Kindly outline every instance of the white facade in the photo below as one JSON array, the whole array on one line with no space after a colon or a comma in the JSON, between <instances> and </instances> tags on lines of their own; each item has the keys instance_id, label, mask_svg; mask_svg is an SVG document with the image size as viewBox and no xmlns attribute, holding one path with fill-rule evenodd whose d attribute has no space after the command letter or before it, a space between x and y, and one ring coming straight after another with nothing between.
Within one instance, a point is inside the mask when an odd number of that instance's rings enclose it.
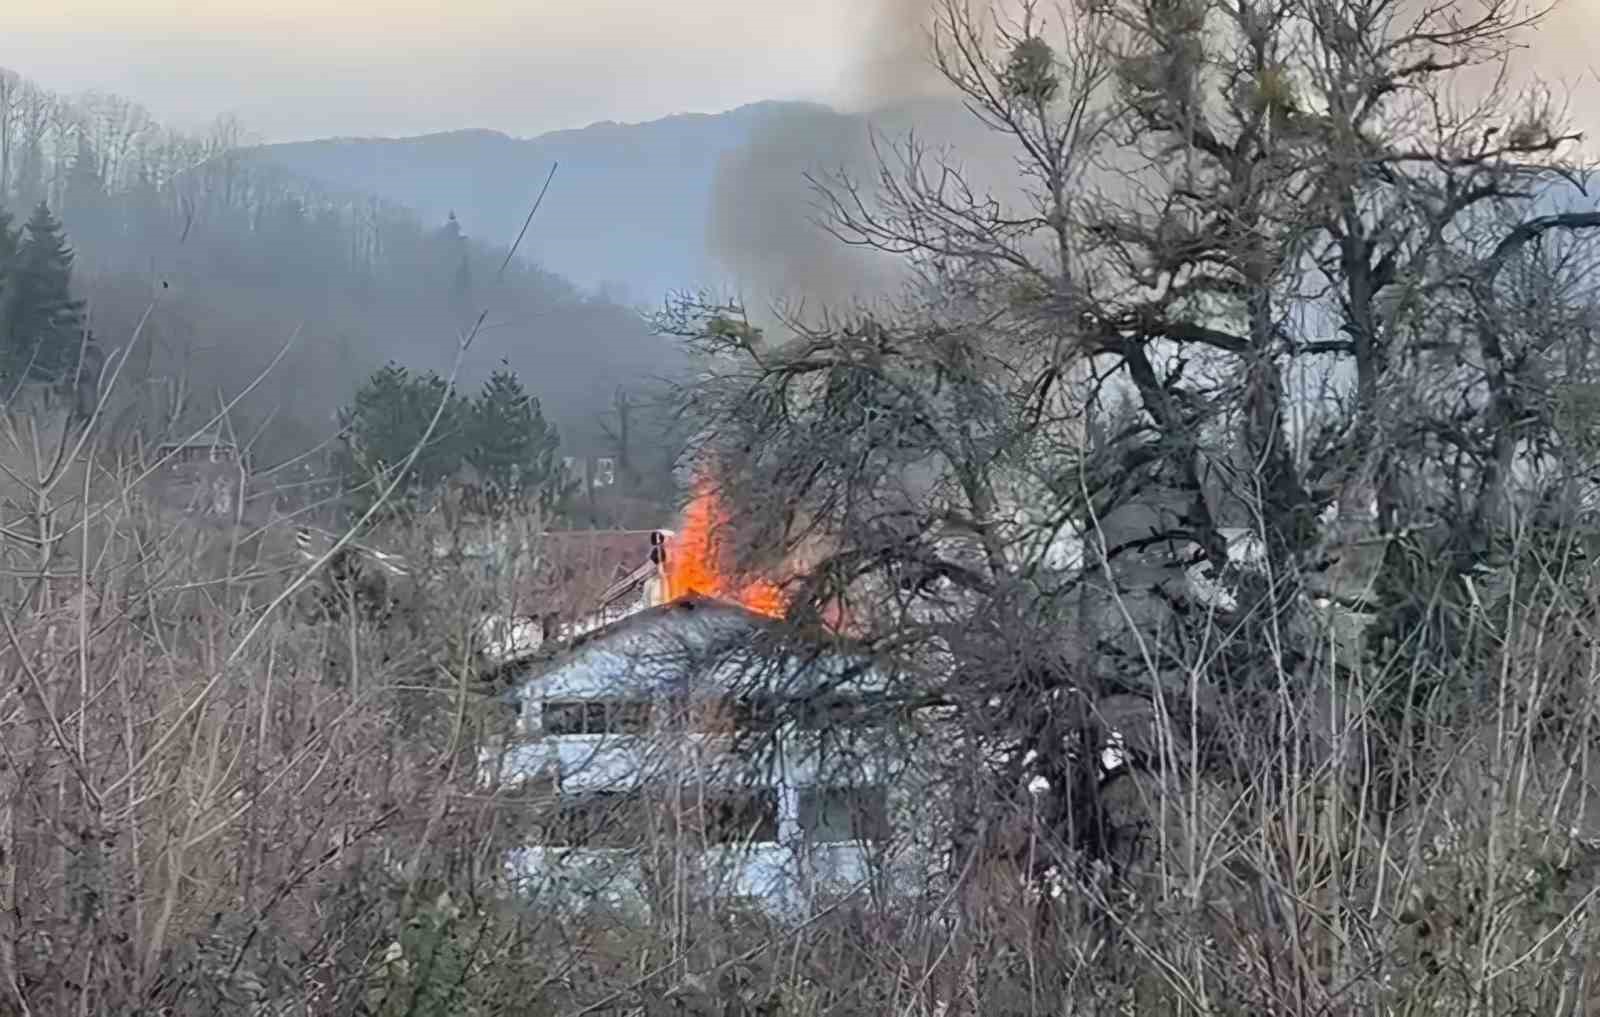
<instances>
[{"instance_id":1,"label":"white facade","mask_svg":"<svg viewBox=\"0 0 1600 1017\"><path fill-rule=\"evenodd\" d=\"M821 897L891 884L890 831L913 805L905 786L907 766L886 750L861 703L877 683L848 658L827 653L783 653L762 641L775 638L772 623L732 604L686 599L643 612L582 638L564 655L520 674L514 688L518 710L517 735L484 761L488 779L550 789L550 819L528 847L512 856L513 869L536 890L562 885L615 903L648 899L649 874L670 858L674 872L692 871L705 892L752 899L778 909L802 908ZM782 697L784 722L765 719L769 697ZM659 815L693 817L661 825Z\"/></svg>"}]
</instances>

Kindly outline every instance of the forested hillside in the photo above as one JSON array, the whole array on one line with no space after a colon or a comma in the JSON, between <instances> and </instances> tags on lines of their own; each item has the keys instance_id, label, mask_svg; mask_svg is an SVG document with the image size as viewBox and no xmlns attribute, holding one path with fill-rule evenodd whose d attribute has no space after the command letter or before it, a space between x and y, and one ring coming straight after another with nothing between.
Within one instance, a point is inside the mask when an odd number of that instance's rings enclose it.
<instances>
[{"instance_id":1,"label":"forested hillside","mask_svg":"<svg viewBox=\"0 0 1600 1017\"><path fill-rule=\"evenodd\" d=\"M497 242L511 242L552 161L563 163L541 231L525 241L531 256L587 286L613 285L629 300L658 305L664 290L700 284L714 268L705 248L705 224L711 208L714 172L721 157L742 147L762 125L804 106L765 102L716 115L678 116L636 126L610 123L523 140L483 129L401 139L349 138L269 146L252 153L257 162L283 167L308 178L404 203L437 220L453 209L471 231Z\"/></svg>"},{"instance_id":2,"label":"forested hillside","mask_svg":"<svg viewBox=\"0 0 1600 1017\"><path fill-rule=\"evenodd\" d=\"M337 191L243 154L247 138L241 125L224 119L199 136L166 129L137 105L109 94L64 97L9 72L0 74L0 199L21 221L43 200L59 215L76 256L75 285L96 338L108 352L128 344L147 308L152 308L118 389L143 405L142 427L214 413L220 394L237 394L292 341L286 358L243 403L233 425L242 432L259 429L258 458L272 461L331 437L337 411L361 380L390 358L420 369L449 369L461 332L487 310L483 327L463 368L463 380L475 386L504 359L541 399L570 448L604 445L600 417L619 385L639 386L676 368L675 354L630 310L581 290L522 256L505 263L506 243L482 243L446 215L424 220L403 205L355 190ZM502 235L516 235L536 187Z\"/></svg>"},{"instance_id":3,"label":"forested hillside","mask_svg":"<svg viewBox=\"0 0 1600 1017\"><path fill-rule=\"evenodd\" d=\"M711 115L680 115L638 124L605 123L523 139L481 129L410 138L348 138L265 146L252 157L315 180L404 203L438 220L454 209L467 230L500 243L514 238L527 204L553 161L562 167L540 230L524 242L537 261L585 286L606 286L627 301L659 306L664 292L707 285L742 286L756 304L775 296L833 300L880 292L895 279L898 264L845 249L816 224L816 197L809 176L842 170L871 183L877 173L873 137L890 144L914 128L928 145L953 146L975 181L1002 188L1012 185L1011 155L999 138L952 100L928 100L859 113L844 113L811 103L766 101Z\"/></svg>"}]
</instances>

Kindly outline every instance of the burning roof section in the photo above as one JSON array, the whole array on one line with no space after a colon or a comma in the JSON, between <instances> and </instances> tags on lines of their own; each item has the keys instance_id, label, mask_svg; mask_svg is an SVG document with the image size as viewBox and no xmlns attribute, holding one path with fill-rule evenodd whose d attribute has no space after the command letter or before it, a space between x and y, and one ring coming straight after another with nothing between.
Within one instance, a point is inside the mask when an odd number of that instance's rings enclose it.
<instances>
[{"instance_id":1,"label":"burning roof section","mask_svg":"<svg viewBox=\"0 0 1600 1017\"><path fill-rule=\"evenodd\" d=\"M774 618L783 616L787 605L783 590L775 583L763 577L739 577L730 573L724 539L731 518L718 496L714 482L703 476L697 481L693 497L684 511L681 528L667 543L665 568L668 598L691 596L710 597L737 603L753 613Z\"/></svg>"}]
</instances>

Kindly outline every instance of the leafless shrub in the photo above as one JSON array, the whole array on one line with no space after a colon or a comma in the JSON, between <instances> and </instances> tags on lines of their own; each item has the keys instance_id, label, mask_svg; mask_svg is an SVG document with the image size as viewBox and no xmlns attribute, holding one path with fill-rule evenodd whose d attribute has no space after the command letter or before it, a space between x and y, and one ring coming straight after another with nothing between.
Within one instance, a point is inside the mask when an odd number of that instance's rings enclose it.
<instances>
[{"instance_id":1,"label":"leafless shrub","mask_svg":"<svg viewBox=\"0 0 1600 1017\"><path fill-rule=\"evenodd\" d=\"M1529 21L1515 5L1169 3L1138 0L1061 9L1023 2L1018 18L943 4L938 58L979 117L1016 144L1026 200L1009 202L965 188L959 166L907 143L873 182L818 181L839 238L907 257L928 284L897 309L758 335L735 307L675 304L662 323L710 351L708 376L686 394L702 430L697 452L717 469L749 562L794 561L790 621L820 638L830 618L892 675L890 702L942 707L946 737L933 778L950 865L926 912L904 903L893 914L932 939L915 977L948 1012L1260 1013L1583 1012L1592 993L1593 898L1587 895L1590 673L1587 387L1592 355L1594 214L1579 207L1583 167L1548 95L1511 96L1496 75ZM1469 104L1452 91L1469 72L1480 86Z\"/></svg>"}]
</instances>

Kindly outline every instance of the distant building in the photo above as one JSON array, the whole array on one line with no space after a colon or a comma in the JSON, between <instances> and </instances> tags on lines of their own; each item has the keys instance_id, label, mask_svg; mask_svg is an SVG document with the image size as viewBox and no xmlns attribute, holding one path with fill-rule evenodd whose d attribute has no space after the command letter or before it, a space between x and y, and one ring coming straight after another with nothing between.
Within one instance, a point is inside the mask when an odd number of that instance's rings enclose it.
<instances>
[{"instance_id":1,"label":"distant building","mask_svg":"<svg viewBox=\"0 0 1600 1017\"><path fill-rule=\"evenodd\" d=\"M176 468L201 464L243 463L248 470L248 456L241 453L236 444L214 433L178 441L160 443L155 450L155 462L171 468Z\"/></svg>"},{"instance_id":2,"label":"distant building","mask_svg":"<svg viewBox=\"0 0 1600 1017\"><path fill-rule=\"evenodd\" d=\"M617 484L617 462L614 456L565 456L562 460L563 471L569 482L584 490L611 488Z\"/></svg>"},{"instance_id":3,"label":"distant building","mask_svg":"<svg viewBox=\"0 0 1600 1017\"><path fill-rule=\"evenodd\" d=\"M151 479L162 491L161 498L163 502L188 514L231 519L237 511L242 490L241 472L248 475L251 466L248 454L215 432L179 441L164 442L155 447L152 465L158 469Z\"/></svg>"}]
</instances>

